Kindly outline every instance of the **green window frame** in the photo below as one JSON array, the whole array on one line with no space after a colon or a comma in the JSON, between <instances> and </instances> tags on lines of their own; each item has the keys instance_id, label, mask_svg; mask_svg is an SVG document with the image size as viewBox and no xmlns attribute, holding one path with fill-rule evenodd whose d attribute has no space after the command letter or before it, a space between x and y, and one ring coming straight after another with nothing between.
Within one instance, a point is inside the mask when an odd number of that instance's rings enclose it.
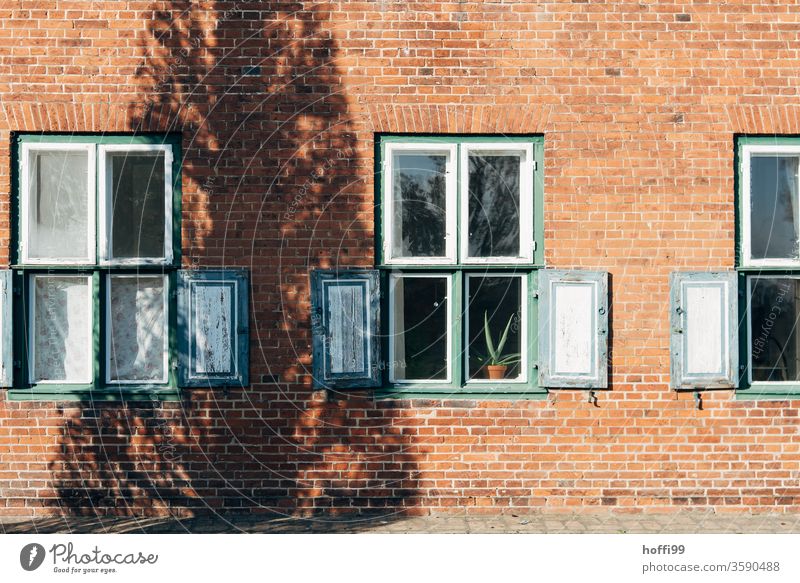
<instances>
[{"instance_id":1,"label":"green window frame","mask_svg":"<svg viewBox=\"0 0 800 583\"><path fill-rule=\"evenodd\" d=\"M753 223L757 220L763 225L764 217L752 216L754 195L751 191L752 185L765 174L756 174L752 165L753 157L765 157L775 159L776 169L785 165L776 160L784 157L796 159L795 166L800 165L800 137L776 136L735 136L736 222L736 268L738 276L739 310L739 387L736 394L738 399L782 399L800 395L800 380L774 380L754 379L755 368L753 359L764 353L764 347L771 342L771 336L786 325L797 330L797 317L792 323L785 320L790 314L783 314L783 306L786 299L784 290L774 297L773 307L763 306L753 309L753 303L762 301L762 296L754 293L759 281L767 279L781 279L786 281L800 278L800 248L794 255L781 251L780 245L786 245L785 237L778 237L788 225L774 223L780 216L777 197L777 178L775 185L776 201L772 211L773 221L765 231L771 235L766 242L754 233ZM760 374L779 375L781 366L762 366ZM796 198L792 220L795 227L800 226L800 206ZM800 351L800 336L794 341ZM793 180L798 184L798 177L795 171ZM762 202L758 207L763 210L767 205ZM785 353L785 345L780 352Z\"/></svg>"},{"instance_id":2,"label":"green window frame","mask_svg":"<svg viewBox=\"0 0 800 583\"><path fill-rule=\"evenodd\" d=\"M384 357L382 388L376 391L377 397L400 398L482 397L537 399L546 396L546 389L538 385L538 328L537 309L538 271L544 267L543 177L544 139L543 135L394 135L378 134L375 141L375 178L376 264L381 276L382 350ZM476 150L492 150L501 156L509 151L520 152L521 165L519 215L519 257L484 258L469 257L466 229L468 210L466 197L467 153ZM405 151L446 155L446 210L442 224L447 232L443 252L434 257L415 257L393 256L391 236L393 211L389 164L392 155ZM393 373L395 328L393 298L394 282L403 277L445 278L447 287L447 338L448 372L442 380L399 381ZM520 310L526 322L519 332L522 361L517 368L521 380L468 379L467 340L468 299L469 281L477 277L514 277L520 279Z\"/></svg>"},{"instance_id":3,"label":"green window frame","mask_svg":"<svg viewBox=\"0 0 800 583\"><path fill-rule=\"evenodd\" d=\"M104 135L17 134L12 142L12 242L12 260L14 304L14 387L8 391L9 398L15 400L100 400L143 399L176 400L179 396L176 370L178 361L177 272L181 264L181 136L176 134ZM25 215L29 212L30 195L22 192L28 181L27 160L34 152L52 150L73 150L88 153L88 197L87 255L73 260L66 260L31 257L29 250L33 245ZM84 277L88 279L91 297L88 312L91 316L88 343L90 371L86 382L33 382L32 375L33 318L32 309L34 281L43 277ZM166 310L164 337L165 354L163 376L155 381L110 379L110 288L113 277L122 282L128 277L157 279L163 277L162 310ZM159 256L114 258L110 232L112 223L111 204L106 200L114 190L112 184L111 157L128 152L164 157L164 210L165 224L162 244L163 254Z\"/></svg>"}]
</instances>

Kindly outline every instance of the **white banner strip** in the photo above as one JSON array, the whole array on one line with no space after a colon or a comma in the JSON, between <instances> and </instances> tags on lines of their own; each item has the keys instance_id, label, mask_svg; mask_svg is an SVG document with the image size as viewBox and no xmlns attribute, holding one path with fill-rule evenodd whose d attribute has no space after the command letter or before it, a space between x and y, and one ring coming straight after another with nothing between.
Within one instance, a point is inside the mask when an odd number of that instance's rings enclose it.
<instances>
[{"instance_id":1,"label":"white banner strip","mask_svg":"<svg viewBox=\"0 0 800 583\"><path fill-rule=\"evenodd\" d=\"M563 581L612 582L673 580L713 582L748 581L800 581L800 535L393 535L382 534L338 535L307 534L289 535L29 535L0 536L0 574L4 581L83 581L134 582L153 581L208 582L269 581L324 581L328 583L421 583L429 581L468 582Z\"/></svg>"}]
</instances>

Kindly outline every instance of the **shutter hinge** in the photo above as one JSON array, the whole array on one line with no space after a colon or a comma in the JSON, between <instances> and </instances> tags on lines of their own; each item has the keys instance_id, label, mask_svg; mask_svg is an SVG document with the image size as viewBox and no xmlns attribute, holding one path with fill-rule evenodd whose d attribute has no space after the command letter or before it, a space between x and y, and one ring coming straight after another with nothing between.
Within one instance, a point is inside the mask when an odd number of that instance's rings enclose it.
<instances>
[{"instance_id":1,"label":"shutter hinge","mask_svg":"<svg viewBox=\"0 0 800 583\"><path fill-rule=\"evenodd\" d=\"M20 286L12 286L13 293L16 297L17 296L21 295L22 290L21 290Z\"/></svg>"},{"instance_id":2,"label":"shutter hinge","mask_svg":"<svg viewBox=\"0 0 800 583\"><path fill-rule=\"evenodd\" d=\"M21 368L22 364L20 360L14 360L13 362L13 366L16 368Z\"/></svg>"}]
</instances>

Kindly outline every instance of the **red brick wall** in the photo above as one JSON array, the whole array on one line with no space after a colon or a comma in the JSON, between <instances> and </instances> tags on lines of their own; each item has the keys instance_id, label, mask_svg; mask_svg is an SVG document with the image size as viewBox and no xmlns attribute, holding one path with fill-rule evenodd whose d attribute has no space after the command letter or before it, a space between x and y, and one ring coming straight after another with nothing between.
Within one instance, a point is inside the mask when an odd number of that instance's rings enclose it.
<instances>
[{"instance_id":1,"label":"red brick wall","mask_svg":"<svg viewBox=\"0 0 800 583\"><path fill-rule=\"evenodd\" d=\"M13 131L107 132L181 131L184 149L183 247L186 265L234 265L252 268L253 295L251 388L244 392L188 391L182 404L109 404L0 401L0 513L151 513L249 509L400 508L415 512L471 509L498 513L513 508L668 511L686 507L738 511L796 510L800 507L798 401L737 402L732 391L705 393L700 411L691 396L668 389L668 273L680 269L730 269L734 261L734 133L800 133L799 14L793 2L738 0L723 2L456 1L447 2L93 1L2 0L0 4L0 246L10 247L10 144ZM373 132L544 133L546 260L549 267L604 269L612 275L613 333L609 391L600 393L596 407L579 391L558 391L544 401L403 401L338 400L310 390L308 274L309 267L370 265L373 257ZM261 66L260 75L240 76L250 66Z\"/></svg>"}]
</instances>

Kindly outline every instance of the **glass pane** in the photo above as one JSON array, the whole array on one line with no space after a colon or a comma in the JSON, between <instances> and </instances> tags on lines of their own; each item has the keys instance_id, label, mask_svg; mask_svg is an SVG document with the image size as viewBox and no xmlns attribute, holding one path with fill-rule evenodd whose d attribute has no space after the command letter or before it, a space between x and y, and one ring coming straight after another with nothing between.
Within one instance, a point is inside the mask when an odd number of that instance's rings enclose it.
<instances>
[{"instance_id":1,"label":"glass pane","mask_svg":"<svg viewBox=\"0 0 800 583\"><path fill-rule=\"evenodd\" d=\"M798 226L797 222L798 180L798 158L785 156L751 156L751 222L750 226L751 238L751 255L752 259L777 258L798 258Z\"/></svg>"},{"instance_id":2,"label":"glass pane","mask_svg":"<svg viewBox=\"0 0 800 583\"><path fill-rule=\"evenodd\" d=\"M400 154L393 157L393 242L392 257L446 257L446 169L447 159L445 155Z\"/></svg>"},{"instance_id":3,"label":"glass pane","mask_svg":"<svg viewBox=\"0 0 800 583\"><path fill-rule=\"evenodd\" d=\"M165 210L165 190L164 153L123 152L110 154L111 177L113 186L111 250L113 258L132 258L143 257L158 258L164 256Z\"/></svg>"},{"instance_id":4,"label":"glass pane","mask_svg":"<svg viewBox=\"0 0 800 583\"><path fill-rule=\"evenodd\" d=\"M33 288L33 323L31 337L33 344L33 366L31 382L46 381L61 381L69 383L89 383L92 377L92 305L90 295L91 278L80 276L35 276Z\"/></svg>"},{"instance_id":5,"label":"glass pane","mask_svg":"<svg viewBox=\"0 0 800 583\"><path fill-rule=\"evenodd\" d=\"M49 258L65 260L88 260L89 195L88 190L88 151L48 151L32 153L31 157L29 179L30 189L27 208L28 218L28 241L27 250L30 258L40 259Z\"/></svg>"},{"instance_id":6,"label":"glass pane","mask_svg":"<svg viewBox=\"0 0 800 583\"><path fill-rule=\"evenodd\" d=\"M800 381L800 344L797 332L800 302L800 280L785 278L759 278L751 278L751 305L750 316L752 381Z\"/></svg>"},{"instance_id":7,"label":"glass pane","mask_svg":"<svg viewBox=\"0 0 800 583\"><path fill-rule=\"evenodd\" d=\"M111 276L110 293L110 315L108 324L110 337L109 366L109 378L113 381L165 381L164 356L165 345L166 313L164 307L164 278L160 276L141 276L133 277Z\"/></svg>"},{"instance_id":8,"label":"glass pane","mask_svg":"<svg viewBox=\"0 0 800 583\"><path fill-rule=\"evenodd\" d=\"M448 346L447 301L447 279L443 277L404 277L396 280L393 296L393 314L395 325L394 351L392 362L395 378L399 380L446 380L448 375L447 350Z\"/></svg>"},{"instance_id":9,"label":"glass pane","mask_svg":"<svg viewBox=\"0 0 800 583\"><path fill-rule=\"evenodd\" d=\"M520 377L521 373L520 359L521 355L522 321L521 304L521 278L492 276L480 277L472 276L468 278L469 287L468 310L468 373L470 379L514 379ZM487 332L492 345L487 342Z\"/></svg>"},{"instance_id":10,"label":"glass pane","mask_svg":"<svg viewBox=\"0 0 800 583\"><path fill-rule=\"evenodd\" d=\"M477 152L469 155L469 227L468 250L470 257L518 257L520 253L520 166L521 160L519 155L493 155Z\"/></svg>"}]
</instances>

